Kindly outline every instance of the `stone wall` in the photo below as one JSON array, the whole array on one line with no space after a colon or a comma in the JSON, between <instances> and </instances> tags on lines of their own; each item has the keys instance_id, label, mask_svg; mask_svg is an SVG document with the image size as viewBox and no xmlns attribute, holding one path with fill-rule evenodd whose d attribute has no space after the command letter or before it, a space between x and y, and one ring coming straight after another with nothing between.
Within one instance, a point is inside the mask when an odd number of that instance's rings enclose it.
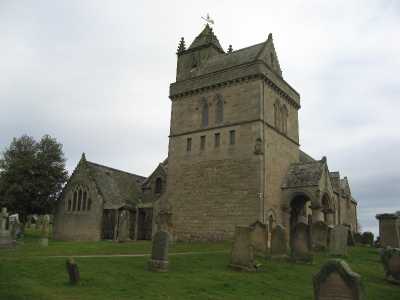
<instances>
[{"instance_id":1,"label":"stone wall","mask_svg":"<svg viewBox=\"0 0 400 300\"><path fill-rule=\"evenodd\" d=\"M261 160L260 155L255 155L256 140L261 137L262 122L259 120L261 100L260 89L260 80L251 80L206 92L181 98L172 102L171 134L169 147L167 187L167 195L173 211L174 236L178 239L190 239L213 240L232 238L236 225L249 225L258 219L260 211ZM221 95L224 102L224 119L222 124L215 123L215 94ZM203 129L201 122L201 102L205 97L209 104L209 125ZM230 145L230 133L233 129L235 133L235 143ZM215 146L215 133L220 133L220 146ZM202 151L200 144L201 136L205 136L205 146ZM187 151L187 138L191 138L191 151Z\"/></svg>"},{"instance_id":2,"label":"stone wall","mask_svg":"<svg viewBox=\"0 0 400 300\"><path fill-rule=\"evenodd\" d=\"M89 240L96 241L101 239L101 225L103 213L103 201L101 195L98 194L95 184L90 178L86 168L78 168L75 172L63 192L63 196L57 204L54 221L53 238L59 240ZM73 195L76 185L84 185L88 187L89 193L88 198L91 198L91 205L90 210L80 211L68 211L68 199L73 199Z\"/></svg>"}]
</instances>

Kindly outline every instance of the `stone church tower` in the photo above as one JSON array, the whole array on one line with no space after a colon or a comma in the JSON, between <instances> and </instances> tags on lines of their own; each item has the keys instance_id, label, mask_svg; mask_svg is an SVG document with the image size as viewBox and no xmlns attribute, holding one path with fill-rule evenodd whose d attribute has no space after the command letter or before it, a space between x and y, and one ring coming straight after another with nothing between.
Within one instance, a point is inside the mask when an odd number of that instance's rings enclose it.
<instances>
[{"instance_id":1,"label":"stone church tower","mask_svg":"<svg viewBox=\"0 0 400 300\"><path fill-rule=\"evenodd\" d=\"M272 228L277 222L288 228L299 220L312 221L324 220L333 224L338 223L337 201L325 158L318 162L299 150L299 135L298 112L300 108L300 95L284 80L271 33L265 42L234 51L224 51L210 26L206 25L204 29L186 50L183 37L178 48L176 81L170 85L170 97L172 104L168 161L167 188L166 194L172 215L173 231L174 238L180 240L217 240L231 238L236 225L249 225L258 220Z\"/></svg>"}]
</instances>

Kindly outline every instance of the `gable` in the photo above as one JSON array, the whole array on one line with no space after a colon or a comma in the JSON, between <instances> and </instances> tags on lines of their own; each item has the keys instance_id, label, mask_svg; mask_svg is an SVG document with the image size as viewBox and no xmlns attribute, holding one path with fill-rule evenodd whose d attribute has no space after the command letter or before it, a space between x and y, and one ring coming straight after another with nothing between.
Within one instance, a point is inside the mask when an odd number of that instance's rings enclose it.
<instances>
[{"instance_id":1,"label":"gable","mask_svg":"<svg viewBox=\"0 0 400 300\"><path fill-rule=\"evenodd\" d=\"M269 34L268 38L264 45L260 51L257 56L257 59L259 59L265 62L270 68L274 72L281 77L282 77L282 72L278 58L273 42L272 34Z\"/></svg>"}]
</instances>

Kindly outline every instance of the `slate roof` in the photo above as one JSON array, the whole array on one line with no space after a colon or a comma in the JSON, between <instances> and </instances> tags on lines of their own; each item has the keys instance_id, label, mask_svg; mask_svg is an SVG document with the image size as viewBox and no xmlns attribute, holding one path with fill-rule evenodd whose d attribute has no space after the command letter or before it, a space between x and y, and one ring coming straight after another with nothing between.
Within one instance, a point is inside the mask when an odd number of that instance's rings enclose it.
<instances>
[{"instance_id":1,"label":"slate roof","mask_svg":"<svg viewBox=\"0 0 400 300\"><path fill-rule=\"evenodd\" d=\"M95 182L100 192L104 199L104 209L117 209L124 206L132 206L138 203L142 193L141 186L145 179L145 177L115 169L92 162L87 161L86 164L90 171L91 177Z\"/></svg>"},{"instance_id":2,"label":"slate roof","mask_svg":"<svg viewBox=\"0 0 400 300\"><path fill-rule=\"evenodd\" d=\"M207 74L218 71L233 67L255 61L259 53L262 49L265 43L261 43L252 46L240 49L229 54L223 54L214 56L210 58L202 65L196 70L196 75L200 75Z\"/></svg>"},{"instance_id":3,"label":"slate roof","mask_svg":"<svg viewBox=\"0 0 400 300\"><path fill-rule=\"evenodd\" d=\"M302 163L304 162L294 163L289 166L288 172L284 179L282 186L282 188L292 188L299 187L314 186L318 185L324 169L324 163L321 161L315 161L311 162Z\"/></svg>"}]
</instances>

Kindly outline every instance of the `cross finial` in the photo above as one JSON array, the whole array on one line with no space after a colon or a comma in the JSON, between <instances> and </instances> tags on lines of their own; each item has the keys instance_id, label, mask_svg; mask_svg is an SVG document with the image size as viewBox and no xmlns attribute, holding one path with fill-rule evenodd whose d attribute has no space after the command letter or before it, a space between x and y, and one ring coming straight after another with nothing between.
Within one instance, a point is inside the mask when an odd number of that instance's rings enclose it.
<instances>
[{"instance_id":1,"label":"cross finial","mask_svg":"<svg viewBox=\"0 0 400 300\"><path fill-rule=\"evenodd\" d=\"M214 20L211 19L209 14L207 13L206 17L200 17L204 20L205 20L208 25L214 25Z\"/></svg>"}]
</instances>

